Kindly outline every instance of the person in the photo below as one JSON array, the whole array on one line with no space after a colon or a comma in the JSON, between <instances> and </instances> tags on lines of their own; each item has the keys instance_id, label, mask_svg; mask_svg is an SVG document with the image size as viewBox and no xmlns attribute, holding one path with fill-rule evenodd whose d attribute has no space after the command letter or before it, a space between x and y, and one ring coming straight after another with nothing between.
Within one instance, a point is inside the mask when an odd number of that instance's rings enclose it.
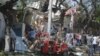
<instances>
[{"instance_id":1,"label":"person","mask_svg":"<svg viewBox=\"0 0 100 56\"><path fill-rule=\"evenodd\" d=\"M98 44L99 56L100 54L100 35L97 41L98 43Z\"/></svg>"},{"instance_id":2,"label":"person","mask_svg":"<svg viewBox=\"0 0 100 56\"><path fill-rule=\"evenodd\" d=\"M61 44L61 53L63 56L67 56L68 54L68 47L64 40L63 40Z\"/></svg>"},{"instance_id":3,"label":"person","mask_svg":"<svg viewBox=\"0 0 100 56\"><path fill-rule=\"evenodd\" d=\"M45 56L49 55L48 54L49 48L49 39L47 38L45 38L43 42L43 47L41 49L42 54Z\"/></svg>"},{"instance_id":4,"label":"person","mask_svg":"<svg viewBox=\"0 0 100 56\"><path fill-rule=\"evenodd\" d=\"M58 55L57 54L58 47L57 44L58 44L57 41L54 41L53 52L54 56Z\"/></svg>"},{"instance_id":5,"label":"person","mask_svg":"<svg viewBox=\"0 0 100 56\"><path fill-rule=\"evenodd\" d=\"M53 50L54 42L55 41L51 40L49 42L49 50L48 55L54 56L52 55L54 55Z\"/></svg>"},{"instance_id":6,"label":"person","mask_svg":"<svg viewBox=\"0 0 100 56\"><path fill-rule=\"evenodd\" d=\"M76 34L77 44L79 47L81 44L81 40L82 36L80 34Z\"/></svg>"},{"instance_id":7,"label":"person","mask_svg":"<svg viewBox=\"0 0 100 56\"><path fill-rule=\"evenodd\" d=\"M88 56L93 56L93 48L92 44L93 40L93 35L92 37L89 33L89 35L86 35L87 42L88 50Z\"/></svg>"},{"instance_id":8,"label":"person","mask_svg":"<svg viewBox=\"0 0 100 56\"><path fill-rule=\"evenodd\" d=\"M61 49L60 46L61 40L60 42L59 38L55 38L54 41L53 52L54 56L60 56Z\"/></svg>"},{"instance_id":9,"label":"person","mask_svg":"<svg viewBox=\"0 0 100 56\"><path fill-rule=\"evenodd\" d=\"M66 35L65 39L68 45L68 47L72 47L71 41L73 37L73 33L66 33Z\"/></svg>"},{"instance_id":10,"label":"person","mask_svg":"<svg viewBox=\"0 0 100 56\"><path fill-rule=\"evenodd\" d=\"M57 48L56 53L57 55L55 56L62 56L61 49L61 41L62 40L58 39Z\"/></svg>"},{"instance_id":11,"label":"person","mask_svg":"<svg viewBox=\"0 0 100 56\"><path fill-rule=\"evenodd\" d=\"M40 56L41 54L42 56L41 49L43 46L43 41L40 39L38 39L36 44L34 46L33 50L36 54Z\"/></svg>"},{"instance_id":12,"label":"person","mask_svg":"<svg viewBox=\"0 0 100 56\"><path fill-rule=\"evenodd\" d=\"M86 34L83 34L82 37L82 44L87 45L87 41Z\"/></svg>"},{"instance_id":13,"label":"person","mask_svg":"<svg viewBox=\"0 0 100 56\"><path fill-rule=\"evenodd\" d=\"M72 37L71 44L74 46L72 47L76 47L77 41L75 37L73 39Z\"/></svg>"},{"instance_id":14,"label":"person","mask_svg":"<svg viewBox=\"0 0 100 56\"><path fill-rule=\"evenodd\" d=\"M35 38L36 33L35 30L30 31L28 33L29 37L28 40L33 41Z\"/></svg>"},{"instance_id":15,"label":"person","mask_svg":"<svg viewBox=\"0 0 100 56\"><path fill-rule=\"evenodd\" d=\"M98 40L97 36L94 36L93 39L92 46L93 44L94 54L96 52L97 44L97 38Z\"/></svg>"},{"instance_id":16,"label":"person","mask_svg":"<svg viewBox=\"0 0 100 56\"><path fill-rule=\"evenodd\" d=\"M87 45L90 47L92 47L92 46L93 38L92 40L93 36L89 35L86 36L87 41Z\"/></svg>"},{"instance_id":17,"label":"person","mask_svg":"<svg viewBox=\"0 0 100 56\"><path fill-rule=\"evenodd\" d=\"M42 44L43 44L42 40L38 39L34 40L34 42L32 44L32 46L31 44L28 51L30 52L37 51L35 52L40 52Z\"/></svg>"}]
</instances>

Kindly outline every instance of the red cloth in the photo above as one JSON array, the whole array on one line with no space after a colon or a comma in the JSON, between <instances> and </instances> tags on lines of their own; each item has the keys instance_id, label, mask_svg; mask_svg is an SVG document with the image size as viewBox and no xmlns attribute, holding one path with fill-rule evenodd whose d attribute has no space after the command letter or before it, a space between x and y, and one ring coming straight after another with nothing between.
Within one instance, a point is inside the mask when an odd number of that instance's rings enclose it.
<instances>
[{"instance_id":1,"label":"red cloth","mask_svg":"<svg viewBox=\"0 0 100 56\"><path fill-rule=\"evenodd\" d=\"M49 34L47 32L44 32L43 31L42 36L46 36L49 37Z\"/></svg>"},{"instance_id":2,"label":"red cloth","mask_svg":"<svg viewBox=\"0 0 100 56\"><path fill-rule=\"evenodd\" d=\"M47 54L49 50L49 42L50 41L46 40L42 43L44 43L44 46L42 48L42 52L45 54Z\"/></svg>"},{"instance_id":3,"label":"red cloth","mask_svg":"<svg viewBox=\"0 0 100 56\"><path fill-rule=\"evenodd\" d=\"M61 46L58 46L58 43L55 43L53 48L53 52L56 53L62 53L66 51L67 49L68 51L68 47L67 44L63 43L62 44Z\"/></svg>"},{"instance_id":4,"label":"red cloth","mask_svg":"<svg viewBox=\"0 0 100 56\"><path fill-rule=\"evenodd\" d=\"M61 48L61 52L63 52L67 50L68 50L68 48L67 44L63 43L62 42Z\"/></svg>"},{"instance_id":5,"label":"red cloth","mask_svg":"<svg viewBox=\"0 0 100 56\"><path fill-rule=\"evenodd\" d=\"M42 37L46 36L49 37L49 34L46 32L38 32L36 35L36 37L41 37L42 35Z\"/></svg>"},{"instance_id":6,"label":"red cloth","mask_svg":"<svg viewBox=\"0 0 100 56\"><path fill-rule=\"evenodd\" d=\"M59 44L55 42L54 44L53 51L55 53L57 53L60 49L61 48L57 45Z\"/></svg>"},{"instance_id":7,"label":"red cloth","mask_svg":"<svg viewBox=\"0 0 100 56\"><path fill-rule=\"evenodd\" d=\"M39 32L36 34L36 37L40 37L42 34L43 33Z\"/></svg>"},{"instance_id":8,"label":"red cloth","mask_svg":"<svg viewBox=\"0 0 100 56\"><path fill-rule=\"evenodd\" d=\"M53 48L53 52L56 53L58 49L57 45L55 44Z\"/></svg>"}]
</instances>

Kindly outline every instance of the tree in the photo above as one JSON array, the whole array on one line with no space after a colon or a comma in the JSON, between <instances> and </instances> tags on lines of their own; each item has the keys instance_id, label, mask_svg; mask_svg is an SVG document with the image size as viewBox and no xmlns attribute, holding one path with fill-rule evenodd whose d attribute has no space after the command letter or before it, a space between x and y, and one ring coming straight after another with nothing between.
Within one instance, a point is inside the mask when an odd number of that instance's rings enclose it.
<instances>
[{"instance_id":1,"label":"tree","mask_svg":"<svg viewBox=\"0 0 100 56\"><path fill-rule=\"evenodd\" d=\"M80 26L83 30L87 30L89 28L94 28L92 27L91 26L91 25L93 22L93 21L97 20L99 23L99 16L98 15L100 14L98 14L100 10L99 9L97 6L97 2L98 4L100 3L96 0L79 0L81 1L73 0L75 1L79 4L80 8L80 12L81 12L79 17L76 18L79 18L77 22L78 22L78 26ZM97 23L96 21L95 23Z\"/></svg>"}]
</instances>

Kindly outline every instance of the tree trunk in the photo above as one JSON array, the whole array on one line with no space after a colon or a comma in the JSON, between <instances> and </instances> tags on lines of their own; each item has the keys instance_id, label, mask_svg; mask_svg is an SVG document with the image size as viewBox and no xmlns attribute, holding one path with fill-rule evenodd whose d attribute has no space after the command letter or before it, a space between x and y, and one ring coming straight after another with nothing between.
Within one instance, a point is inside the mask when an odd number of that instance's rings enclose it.
<instances>
[{"instance_id":1,"label":"tree trunk","mask_svg":"<svg viewBox=\"0 0 100 56\"><path fill-rule=\"evenodd\" d=\"M59 20L62 28L64 21L65 10L61 10L60 20Z\"/></svg>"}]
</instances>

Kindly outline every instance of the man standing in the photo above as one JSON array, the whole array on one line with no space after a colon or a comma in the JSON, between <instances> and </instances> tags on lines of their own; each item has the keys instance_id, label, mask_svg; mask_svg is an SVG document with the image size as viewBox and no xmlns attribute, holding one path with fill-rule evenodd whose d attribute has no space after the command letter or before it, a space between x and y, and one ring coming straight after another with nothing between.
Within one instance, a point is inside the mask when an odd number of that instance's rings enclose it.
<instances>
[{"instance_id":1,"label":"man standing","mask_svg":"<svg viewBox=\"0 0 100 56\"><path fill-rule=\"evenodd\" d=\"M88 50L88 56L93 56L93 49L92 44L93 40L93 36L89 35L86 36L87 40Z\"/></svg>"},{"instance_id":2,"label":"man standing","mask_svg":"<svg viewBox=\"0 0 100 56\"><path fill-rule=\"evenodd\" d=\"M99 54L100 56L100 36L99 36L98 40L97 43L98 41L98 46Z\"/></svg>"},{"instance_id":3,"label":"man standing","mask_svg":"<svg viewBox=\"0 0 100 56\"><path fill-rule=\"evenodd\" d=\"M96 51L97 45L97 41L98 37L96 36L94 36L93 39L92 46L93 44L94 54Z\"/></svg>"}]
</instances>

